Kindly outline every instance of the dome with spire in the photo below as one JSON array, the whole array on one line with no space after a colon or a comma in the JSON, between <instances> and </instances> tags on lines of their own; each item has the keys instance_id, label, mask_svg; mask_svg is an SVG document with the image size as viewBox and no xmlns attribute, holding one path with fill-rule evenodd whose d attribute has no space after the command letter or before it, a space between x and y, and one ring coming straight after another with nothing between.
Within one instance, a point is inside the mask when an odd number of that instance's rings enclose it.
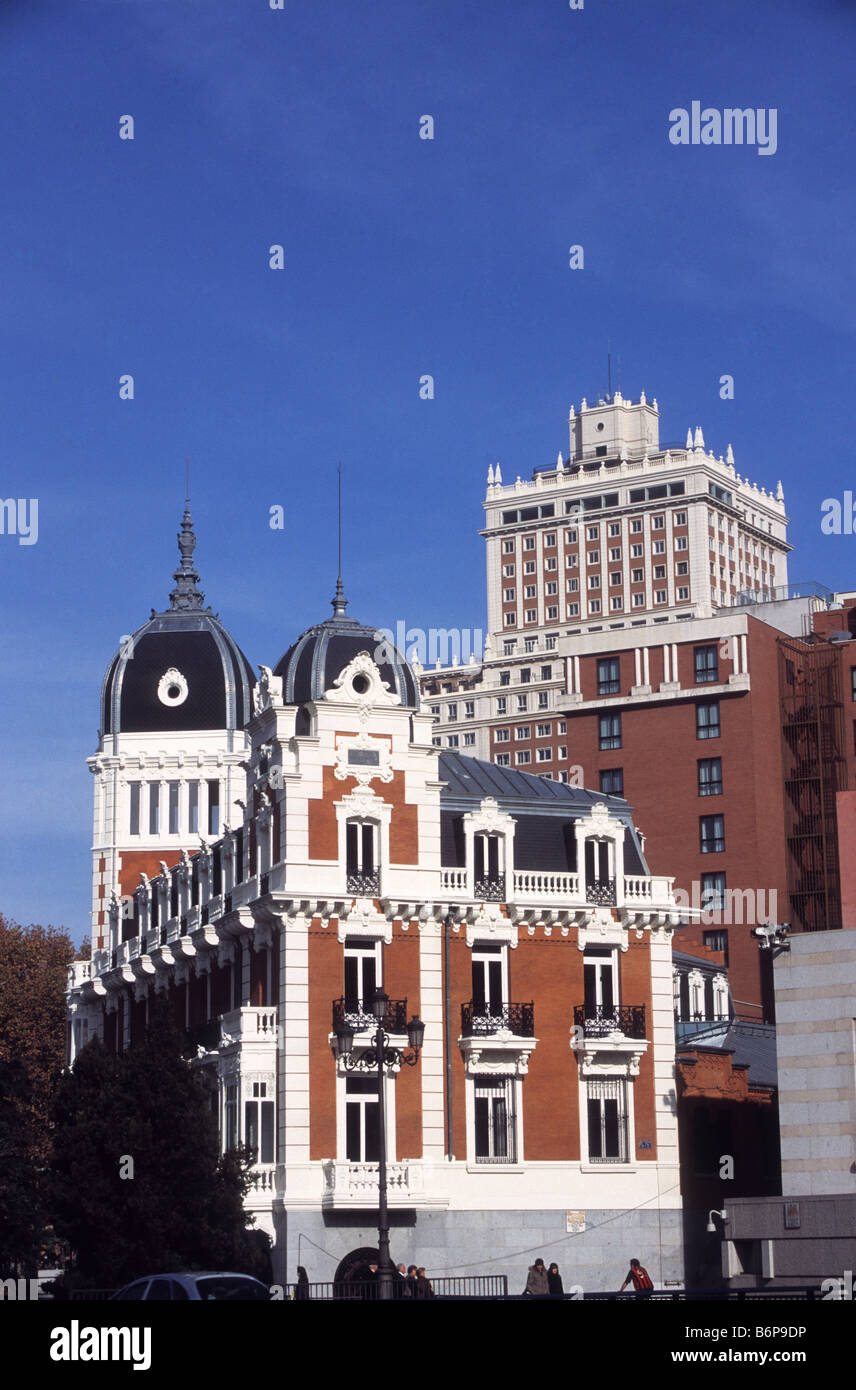
<instances>
[{"instance_id":1,"label":"dome with spire","mask_svg":"<svg viewBox=\"0 0 856 1390\"><path fill-rule=\"evenodd\" d=\"M152 613L150 619L122 643L104 677L101 702L101 735L128 733L214 729L241 730L252 715L252 691L256 678L248 660L210 607L206 607L192 558L196 544L188 498L178 538L180 562L174 574L175 586L171 591L169 609Z\"/></svg>"},{"instance_id":2,"label":"dome with spire","mask_svg":"<svg viewBox=\"0 0 856 1390\"><path fill-rule=\"evenodd\" d=\"M332 603L333 615L325 621L306 630L288 650L275 668L274 674L282 679L282 693L285 704L299 704L320 699L333 687L340 674L360 652L368 652L379 669L381 679L406 707L418 708L420 701L416 679L410 665L383 632L362 624L346 615L347 601L344 596L340 575Z\"/></svg>"}]
</instances>

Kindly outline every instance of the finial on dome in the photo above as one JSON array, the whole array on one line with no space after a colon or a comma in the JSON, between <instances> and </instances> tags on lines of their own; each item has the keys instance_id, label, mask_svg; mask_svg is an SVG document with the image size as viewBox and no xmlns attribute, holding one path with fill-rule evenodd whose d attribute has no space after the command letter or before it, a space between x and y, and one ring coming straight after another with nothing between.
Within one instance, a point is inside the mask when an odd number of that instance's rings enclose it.
<instances>
[{"instance_id":1,"label":"finial on dome","mask_svg":"<svg viewBox=\"0 0 856 1390\"><path fill-rule=\"evenodd\" d=\"M338 571L335 594L332 603L334 614L338 616L344 616L347 608L348 602L344 595L342 579L342 522L341 485L342 467L340 462L338 468Z\"/></svg>"},{"instance_id":2,"label":"finial on dome","mask_svg":"<svg viewBox=\"0 0 856 1390\"><path fill-rule=\"evenodd\" d=\"M204 601L204 593L198 588L199 578L193 563L193 554L197 543L193 527L190 506L190 499L187 495L180 533L176 536L181 557L180 563L173 576L176 581L176 586L170 593L170 606L172 610L182 611L202 609Z\"/></svg>"}]
</instances>

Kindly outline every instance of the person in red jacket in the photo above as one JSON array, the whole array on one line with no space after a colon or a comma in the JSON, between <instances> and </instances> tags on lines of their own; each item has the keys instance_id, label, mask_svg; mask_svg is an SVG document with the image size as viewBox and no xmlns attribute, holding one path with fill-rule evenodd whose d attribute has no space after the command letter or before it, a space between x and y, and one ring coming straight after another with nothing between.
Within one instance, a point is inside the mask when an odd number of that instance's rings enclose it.
<instances>
[{"instance_id":1,"label":"person in red jacket","mask_svg":"<svg viewBox=\"0 0 856 1390\"><path fill-rule=\"evenodd\" d=\"M636 1295L640 1297L649 1297L653 1291L653 1283L647 1271L641 1264L639 1260L634 1258L630 1262L630 1268L628 1274L623 1283L619 1292L623 1292L624 1288L632 1281Z\"/></svg>"}]
</instances>

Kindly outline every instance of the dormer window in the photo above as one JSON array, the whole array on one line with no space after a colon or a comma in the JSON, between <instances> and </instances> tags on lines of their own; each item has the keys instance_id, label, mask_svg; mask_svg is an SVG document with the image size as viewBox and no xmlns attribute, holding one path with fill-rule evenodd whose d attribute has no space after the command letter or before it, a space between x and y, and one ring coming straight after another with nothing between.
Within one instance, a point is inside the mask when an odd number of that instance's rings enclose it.
<instances>
[{"instance_id":1,"label":"dormer window","mask_svg":"<svg viewBox=\"0 0 856 1390\"><path fill-rule=\"evenodd\" d=\"M474 835L474 896L485 901L505 901L504 837L498 834L486 832L479 832Z\"/></svg>"}]
</instances>

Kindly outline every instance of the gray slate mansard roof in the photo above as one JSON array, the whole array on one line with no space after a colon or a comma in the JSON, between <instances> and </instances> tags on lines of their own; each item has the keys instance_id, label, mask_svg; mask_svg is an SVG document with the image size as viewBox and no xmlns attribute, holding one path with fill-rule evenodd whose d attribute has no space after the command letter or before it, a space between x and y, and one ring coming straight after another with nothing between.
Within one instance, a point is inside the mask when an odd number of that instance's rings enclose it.
<instances>
[{"instance_id":1,"label":"gray slate mansard roof","mask_svg":"<svg viewBox=\"0 0 856 1390\"><path fill-rule=\"evenodd\" d=\"M515 862L518 868L562 871L568 869L566 828L575 820L587 817L596 803L606 803L612 816L625 824L625 873L649 875L628 803L625 799L561 783L539 776L503 767L450 750L443 750L438 757L438 778L445 784L441 791L441 834L443 845L443 862L449 867L455 867L455 846L459 847L460 834L455 825L463 813L476 810L484 798L493 796L502 811L515 817Z\"/></svg>"}]
</instances>

